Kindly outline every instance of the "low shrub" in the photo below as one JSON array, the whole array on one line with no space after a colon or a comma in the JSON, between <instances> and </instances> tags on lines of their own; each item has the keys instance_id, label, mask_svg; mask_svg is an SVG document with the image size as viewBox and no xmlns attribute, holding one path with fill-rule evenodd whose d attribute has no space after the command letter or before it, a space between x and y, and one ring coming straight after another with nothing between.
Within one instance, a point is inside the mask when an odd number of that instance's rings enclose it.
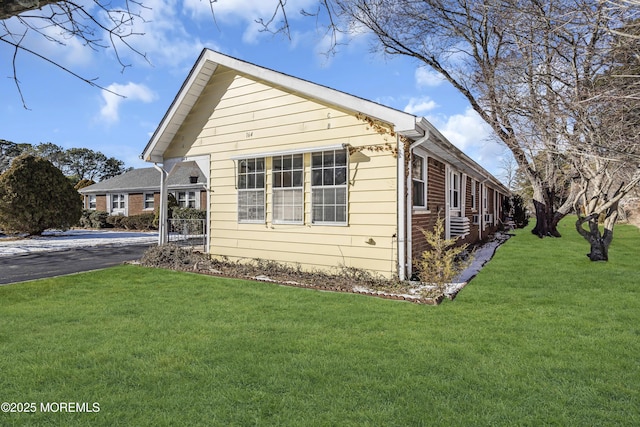
<instances>
[{"instance_id":1,"label":"low shrub","mask_svg":"<svg viewBox=\"0 0 640 427\"><path fill-rule=\"evenodd\" d=\"M471 257L467 255L467 244L456 246L457 237L449 239L444 239L444 220L439 216L436 221L433 231L421 230L430 248L422 253L421 258L416 260L416 264L420 280L426 284L433 285L438 293L444 293L446 286L469 265L471 261Z\"/></svg>"},{"instance_id":2,"label":"low shrub","mask_svg":"<svg viewBox=\"0 0 640 427\"><path fill-rule=\"evenodd\" d=\"M78 221L78 226L82 228L91 228L91 221L90 216L93 211L85 209L83 209L80 219Z\"/></svg>"},{"instance_id":3,"label":"low shrub","mask_svg":"<svg viewBox=\"0 0 640 427\"><path fill-rule=\"evenodd\" d=\"M124 228L122 224L123 220L127 217L125 217L121 215L109 215L106 219L106 221L111 227L116 228Z\"/></svg>"},{"instance_id":4,"label":"low shrub","mask_svg":"<svg viewBox=\"0 0 640 427\"><path fill-rule=\"evenodd\" d=\"M171 219L206 219L206 210L202 210L193 208L181 207L173 207L172 212Z\"/></svg>"},{"instance_id":5,"label":"low shrub","mask_svg":"<svg viewBox=\"0 0 640 427\"><path fill-rule=\"evenodd\" d=\"M141 214L127 217L123 217L120 221L120 227L131 230L139 230L143 231L157 229L154 225L155 214L151 213Z\"/></svg>"},{"instance_id":6,"label":"low shrub","mask_svg":"<svg viewBox=\"0 0 640 427\"><path fill-rule=\"evenodd\" d=\"M90 228L99 228L97 229L105 228L109 228L110 224L106 221L109 216L108 212L104 211L91 211L89 216L89 220Z\"/></svg>"}]
</instances>

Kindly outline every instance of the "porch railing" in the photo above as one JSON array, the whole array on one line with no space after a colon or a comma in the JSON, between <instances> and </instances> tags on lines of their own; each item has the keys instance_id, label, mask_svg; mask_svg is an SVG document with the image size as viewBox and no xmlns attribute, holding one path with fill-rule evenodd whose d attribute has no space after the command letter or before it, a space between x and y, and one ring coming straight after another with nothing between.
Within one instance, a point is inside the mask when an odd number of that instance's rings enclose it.
<instances>
[{"instance_id":1,"label":"porch railing","mask_svg":"<svg viewBox=\"0 0 640 427\"><path fill-rule=\"evenodd\" d=\"M168 219L168 238L169 242L178 244L179 246L193 248L191 249L197 250L206 251L206 219Z\"/></svg>"}]
</instances>

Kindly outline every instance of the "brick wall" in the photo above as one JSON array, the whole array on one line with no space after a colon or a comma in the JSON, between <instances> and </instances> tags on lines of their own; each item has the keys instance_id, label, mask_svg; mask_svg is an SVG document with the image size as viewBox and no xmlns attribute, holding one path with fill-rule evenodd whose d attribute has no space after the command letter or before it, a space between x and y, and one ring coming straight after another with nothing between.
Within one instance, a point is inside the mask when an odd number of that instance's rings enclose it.
<instances>
[{"instance_id":1,"label":"brick wall","mask_svg":"<svg viewBox=\"0 0 640 427\"><path fill-rule=\"evenodd\" d=\"M96 198L96 210L101 211L107 211L107 199L106 195L97 195Z\"/></svg>"},{"instance_id":2,"label":"brick wall","mask_svg":"<svg viewBox=\"0 0 640 427\"><path fill-rule=\"evenodd\" d=\"M139 214L145 213L144 208L144 194L140 193L129 193L128 196L128 216L141 215Z\"/></svg>"}]
</instances>

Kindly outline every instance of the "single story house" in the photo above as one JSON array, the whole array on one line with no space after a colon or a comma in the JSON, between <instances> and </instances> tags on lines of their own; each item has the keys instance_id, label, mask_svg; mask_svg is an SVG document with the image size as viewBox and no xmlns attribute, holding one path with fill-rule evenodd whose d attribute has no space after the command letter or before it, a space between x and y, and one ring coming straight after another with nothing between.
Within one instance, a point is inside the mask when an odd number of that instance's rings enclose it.
<instances>
[{"instance_id":1,"label":"single story house","mask_svg":"<svg viewBox=\"0 0 640 427\"><path fill-rule=\"evenodd\" d=\"M279 262L299 264L304 268L330 269L340 265L365 269L390 277L409 278L412 273L412 262L427 246L419 228L432 228L438 216L445 217L447 236L459 236L465 242L477 241L496 231L502 219L502 202L509 192L501 182L449 142L433 125L423 118L213 51L204 49L143 152L142 158L163 170L161 189L167 192L168 176L183 162L198 162L206 176L209 254L236 259L265 258ZM160 229L161 240L166 239L166 232Z\"/></svg>"},{"instance_id":2,"label":"single story house","mask_svg":"<svg viewBox=\"0 0 640 427\"><path fill-rule=\"evenodd\" d=\"M105 211L112 215L132 216L147 213L153 213L160 205L160 182L161 172L154 167L133 169L122 174L88 186L78 190L83 197L83 208L90 210ZM176 166L167 179L168 192L174 195L179 206L200 209L207 209L207 188L205 175L195 162L186 162Z\"/></svg>"}]
</instances>

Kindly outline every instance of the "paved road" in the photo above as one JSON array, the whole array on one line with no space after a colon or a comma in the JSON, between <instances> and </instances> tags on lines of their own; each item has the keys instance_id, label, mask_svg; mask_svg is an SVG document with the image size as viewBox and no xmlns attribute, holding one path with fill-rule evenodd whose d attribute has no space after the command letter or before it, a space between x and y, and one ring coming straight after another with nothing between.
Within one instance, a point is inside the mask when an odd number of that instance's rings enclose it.
<instances>
[{"instance_id":1,"label":"paved road","mask_svg":"<svg viewBox=\"0 0 640 427\"><path fill-rule=\"evenodd\" d=\"M68 274L99 269L121 264L125 261L136 260L140 258L149 245L130 245L126 246L104 246L85 248L80 248L51 252L39 252L22 255L0 257L0 285Z\"/></svg>"}]
</instances>

